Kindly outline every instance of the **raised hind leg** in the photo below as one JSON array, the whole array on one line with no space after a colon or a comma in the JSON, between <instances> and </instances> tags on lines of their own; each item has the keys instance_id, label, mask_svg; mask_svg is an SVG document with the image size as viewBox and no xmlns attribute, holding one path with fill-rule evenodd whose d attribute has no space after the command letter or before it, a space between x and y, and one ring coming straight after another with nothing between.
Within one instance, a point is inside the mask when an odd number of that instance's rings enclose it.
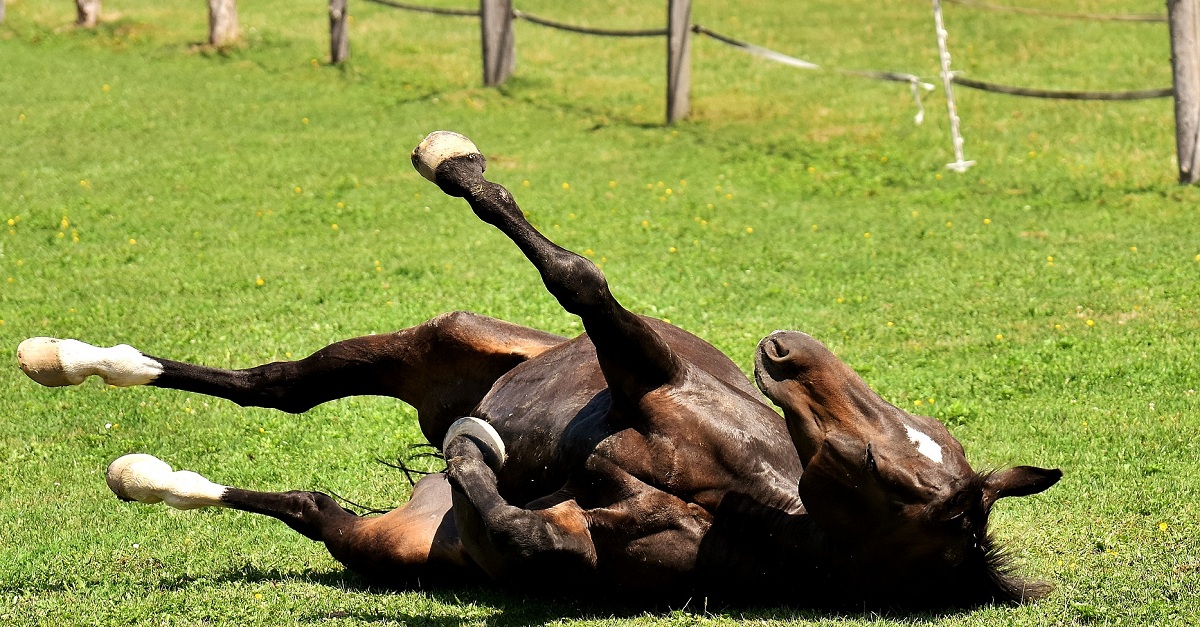
<instances>
[{"instance_id":1,"label":"raised hind leg","mask_svg":"<svg viewBox=\"0 0 1200 627\"><path fill-rule=\"evenodd\" d=\"M549 291L567 311L579 316L596 349L601 369L617 403L634 403L651 390L675 381L684 370L683 362L645 319L625 309L612 295L602 272L589 260L554 244L530 225L508 191L501 186L484 179L485 159L470 141L459 134L441 131L430 135L413 151L412 162L424 176L435 183L448 195L465 198L479 218L499 229L515 243L536 268Z\"/></svg>"},{"instance_id":2,"label":"raised hind leg","mask_svg":"<svg viewBox=\"0 0 1200 627\"><path fill-rule=\"evenodd\" d=\"M428 475L415 485L411 500L401 507L379 516L360 517L342 508L327 494L306 491L260 492L219 485L191 471L173 471L169 465L150 455L134 454L117 459L109 467L106 478L110 488L122 500L150 503L164 502L173 508L186 510L207 507L230 508L269 516L278 519L311 540L322 542L336 560L377 584L399 588L435 584L462 584L480 579L481 572L464 550L451 510L451 491L444 474Z\"/></svg>"},{"instance_id":3,"label":"raised hind leg","mask_svg":"<svg viewBox=\"0 0 1200 627\"><path fill-rule=\"evenodd\" d=\"M72 340L34 338L21 343L17 358L23 370L34 380L49 386L75 385L94 374L117 386L145 385L184 390L224 398L244 406L258 406L299 413L321 403L353 395L394 396L418 409L422 430L431 443L441 443L449 422L469 413L502 374L564 340L558 336L473 314L457 311L395 333L359 337L332 344L299 361L277 362L243 370L230 370L184 363L147 355L127 345L103 348Z\"/></svg>"}]
</instances>

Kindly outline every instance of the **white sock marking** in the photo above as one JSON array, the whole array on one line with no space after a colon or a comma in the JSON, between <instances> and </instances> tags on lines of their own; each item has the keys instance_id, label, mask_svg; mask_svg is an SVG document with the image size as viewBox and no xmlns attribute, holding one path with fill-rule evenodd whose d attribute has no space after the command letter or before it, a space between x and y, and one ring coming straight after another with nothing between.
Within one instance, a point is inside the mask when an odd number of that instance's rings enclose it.
<instances>
[{"instance_id":1,"label":"white sock marking","mask_svg":"<svg viewBox=\"0 0 1200 627\"><path fill-rule=\"evenodd\" d=\"M164 502L171 507L183 510L214 506L225 507L221 497L227 488L212 482L192 471L172 471L171 466L153 456L146 454L130 454L117 459L109 465L106 474L106 481L111 490L119 497L149 504Z\"/></svg>"},{"instance_id":2,"label":"white sock marking","mask_svg":"<svg viewBox=\"0 0 1200 627\"><path fill-rule=\"evenodd\" d=\"M124 344L111 347L98 347L76 340L38 337L23 341L18 348L18 359L23 370L37 382L50 386L77 385L92 375L98 375L108 384L122 387L148 384L162 373L163 366L132 347Z\"/></svg>"},{"instance_id":3,"label":"white sock marking","mask_svg":"<svg viewBox=\"0 0 1200 627\"><path fill-rule=\"evenodd\" d=\"M925 433L906 425L906 429L909 440L917 446L917 452L937 463L941 464L943 460L943 454L942 447L935 442L930 436Z\"/></svg>"}]
</instances>

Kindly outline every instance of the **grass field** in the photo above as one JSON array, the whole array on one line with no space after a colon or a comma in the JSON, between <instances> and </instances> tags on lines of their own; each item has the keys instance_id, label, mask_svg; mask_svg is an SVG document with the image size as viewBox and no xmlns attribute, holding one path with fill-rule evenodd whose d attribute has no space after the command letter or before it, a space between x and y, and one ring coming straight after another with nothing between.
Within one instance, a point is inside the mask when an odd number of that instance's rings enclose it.
<instances>
[{"instance_id":1,"label":"grass field","mask_svg":"<svg viewBox=\"0 0 1200 627\"><path fill-rule=\"evenodd\" d=\"M1200 190L1176 185L1171 101L1103 104L1035 101L959 90L967 156L980 164L961 176L942 168L952 158L943 98L927 97L928 121L917 127L908 87L770 65L704 39L694 41L693 118L673 128L663 127L663 41L589 39L517 23L518 74L501 90L480 88L477 23L352 3L351 64L328 67L325 5L269 0L240 3L244 45L222 54L191 45L205 37L204 3L105 1L103 23L94 33L75 30L70 2L9 0L0 40L0 262L0 347L39 334L134 346L155 355L233 368L304 355L336 339L411 326L443 311L466 309L563 334L579 332L578 321L561 311L513 245L413 172L407 154L427 131L444 128L466 133L488 154L490 178L507 186L544 233L597 261L628 308L665 318L712 341L748 370L756 340L777 328L797 328L821 338L894 404L938 417L962 440L976 469L1024 463L1065 469L1065 480L1044 495L1003 502L992 521L1027 573L1057 583L1056 593L1035 605L936 615L816 613L792 608L675 608L653 613L533 599L486 590L392 593L367 588L315 545L272 520L229 511L184 512L117 502L102 483L106 463L129 451L147 452L223 483L259 489L325 489L376 507L399 504L408 496L408 482L376 459L394 459L420 438L412 409L379 399L347 399L295 417L184 393L144 388L43 389L9 366L0 376L0 623L7 625L158 624L687 624L1188 625L1200 618ZM1061 21L946 7L956 67L976 78L1059 89L1133 89L1170 85L1169 50L1165 26ZM697 2L693 18L710 28L835 67L900 70L936 78L936 50L926 2L805 2L782 17L776 1ZM517 0L518 8L562 21L645 29L663 24L664 2ZM1027 0L1022 6L1101 12L1159 12L1150 0ZM468 0L428 0L440 6L470 6Z\"/></svg>"}]
</instances>

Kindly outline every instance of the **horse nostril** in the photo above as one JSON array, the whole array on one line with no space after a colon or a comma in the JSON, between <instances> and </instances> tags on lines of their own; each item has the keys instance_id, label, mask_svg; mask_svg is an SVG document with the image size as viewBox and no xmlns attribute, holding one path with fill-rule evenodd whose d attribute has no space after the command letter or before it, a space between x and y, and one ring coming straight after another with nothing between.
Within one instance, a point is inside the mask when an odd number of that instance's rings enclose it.
<instances>
[{"instance_id":1,"label":"horse nostril","mask_svg":"<svg viewBox=\"0 0 1200 627\"><path fill-rule=\"evenodd\" d=\"M773 358L780 359L787 357L790 351L780 343L778 339L772 338L769 343L772 350L771 353Z\"/></svg>"}]
</instances>

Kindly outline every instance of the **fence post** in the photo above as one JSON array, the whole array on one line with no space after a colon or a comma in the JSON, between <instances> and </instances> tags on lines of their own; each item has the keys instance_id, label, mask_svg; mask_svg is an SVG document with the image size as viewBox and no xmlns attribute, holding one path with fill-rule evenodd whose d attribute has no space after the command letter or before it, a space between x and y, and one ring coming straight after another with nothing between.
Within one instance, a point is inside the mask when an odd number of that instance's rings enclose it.
<instances>
[{"instance_id":1,"label":"fence post","mask_svg":"<svg viewBox=\"0 0 1200 627\"><path fill-rule=\"evenodd\" d=\"M511 75L515 67L515 50L512 0L480 0L481 30L484 82L485 86L500 86Z\"/></svg>"},{"instance_id":2,"label":"fence post","mask_svg":"<svg viewBox=\"0 0 1200 627\"><path fill-rule=\"evenodd\" d=\"M337 65L349 58L349 47L347 26L348 22L348 0L330 0L329 5L330 37L330 55L331 63Z\"/></svg>"},{"instance_id":3,"label":"fence post","mask_svg":"<svg viewBox=\"0 0 1200 627\"><path fill-rule=\"evenodd\" d=\"M690 59L691 37L691 0L668 0L667 74L667 124L672 124L686 117L690 109L690 86L691 72Z\"/></svg>"},{"instance_id":4,"label":"fence post","mask_svg":"<svg viewBox=\"0 0 1200 627\"><path fill-rule=\"evenodd\" d=\"M77 17L75 25L87 28L95 28L101 9L101 0L76 0Z\"/></svg>"},{"instance_id":5,"label":"fence post","mask_svg":"<svg viewBox=\"0 0 1200 627\"><path fill-rule=\"evenodd\" d=\"M1200 5L1200 0L1167 0L1167 5L1171 44L1174 82L1177 152L1180 184L1193 184L1200 181Z\"/></svg>"},{"instance_id":6,"label":"fence post","mask_svg":"<svg viewBox=\"0 0 1200 627\"><path fill-rule=\"evenodd\" d=\"M238 28L237 17L237 12L235 0L208 0L209 14L209 44L215 47L228 46L236 41Z\"/></svg>"},{"instance_id":7,"label":"fence post","mask_svg":"<svg viewBox=\"0 0 1200 627\"><path fill-rule=\"evenodd\" d=\"M5 6L5 0L0 0L0 23L3 23L5 20L6 14L5 16L6 11Z\"/></svg>"}]
</instances>

